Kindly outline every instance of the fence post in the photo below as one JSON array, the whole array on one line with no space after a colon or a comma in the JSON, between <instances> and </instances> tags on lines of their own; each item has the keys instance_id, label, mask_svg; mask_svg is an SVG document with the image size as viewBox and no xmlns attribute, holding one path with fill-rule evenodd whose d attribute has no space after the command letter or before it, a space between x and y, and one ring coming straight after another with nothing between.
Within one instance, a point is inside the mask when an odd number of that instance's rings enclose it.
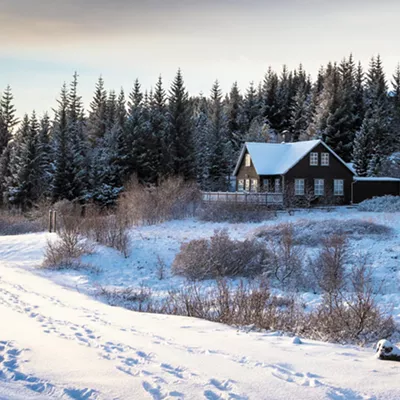
<instances>
[{"instance_id":1,"label":"fence post","mask_svg":"<svg viewBox=\"0 0 400 400\"><path fill-rule=\"evenodd\" d=\"M51 210L49 210L49 224L48 229L50 233L52 233L53 223L53 211Z\"/></svg>"},{"instance_id":2,"label":"fence post","mask_svg":"<svg viewBox=\"0 0 400 400\"><path fill-rule=\"evenodd\" d=\"M53 211L53 226L54 232L57 232L57 212L55 211Z\"/></svg>"}]
</instances>

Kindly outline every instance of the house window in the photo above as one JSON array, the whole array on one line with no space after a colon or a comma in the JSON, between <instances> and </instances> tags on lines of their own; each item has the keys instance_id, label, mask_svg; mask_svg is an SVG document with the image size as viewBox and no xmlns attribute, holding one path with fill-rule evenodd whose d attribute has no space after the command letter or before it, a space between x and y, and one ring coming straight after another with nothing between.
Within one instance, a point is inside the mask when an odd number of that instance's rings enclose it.
<instances>
[{"instance_id":1,"label":"house window","mask_svg":"<svg viewBox=\"0 0 400 400\"><path fill-rule=\"evenodd\" d=\"M256 179L252 179L251 182L251 191L253 192L257 192L258 188L258 180Z\"/></svg>"},{"instance_id":2,"label":"house window","mask_svg":"<svg viewBox=\"0 0 400 400\"><path fill-rule=\"evenodd\" d=\"M251 180L247 179L245 181L245 191L249 192L250 190L250 181Z\"/></svg>"},{"instance_id":3,"label":"house window","mask_svg":"<svg viewBox=\"0 0 400 400\"><path fill-rule=\"evenodd\" d=\"M318 162L319 156L318 158L318 153L314 152L310 153L310 165L313 166L318 166Z\"/></svg>"},{"instance_id":4,"label":"house window","mask_svg":"<svg viewBox=\"0 0 400 400\"><path fill-rule=\"evenodd\" d=\"M329 166L329 153L322 153L321 156L321 165L324 166Z\"/></svg>"},{"instance_id":5,"label":"house window","mask_svg":"<svg viewBox=\"0 0 400 400\"><path fill-rule=\"evenodd\" d=\"M269 179L263 179L263 191L265 192L269 192Z\"/></svg>"},{"instance_id":6,"label":"house window","mask_svg":"<svg viewBox=\"0 0 400 400\"><path fill-rule=\"evenodd\" d=\"M304 195L305 191L305 180L303 179L295 179L295 194L296 196L300 196Z\"/></svg>"},{"instance_id":7,"label":"house window","mask_svg":"<svg viewBox=\"0 0 400 400\"><path fill-rule=\"evenodd\" d=\"M245 159L245 165L246 167L250 167L251 165L251 159L250 154L246 154Z\"/></svg>"},{"instance_id":8,"label":"house window","mask_svg":"<svg viewBox=\"0 0 400 400\"><path fill-rule=\"evenodd\" d=\"M281 193L281 183L280 178L276 178L275 181L275 192L277 193Z\"/></svg>"},{"instance_id":9,"label":"house window","mask_svg":"<svg viewBox=\"0 0 400 400\"><path fill-rule=\"evenodd\" d=\"M344 194L344 180L334 180L334 195L337 196L343 196Z\"/></svg>"},{"instance_id":10,"label":"house window","mask_svg":"<svg viewBox=\"0 0 400 400\"><path fill-rule=\"evenodd\" d=\"M324 179L315 179L314 182L314 194L317 196L323 196L324 194Z\"/></svg>"},{"instance_id":11,"label":"house window","mask_svg":"<svg viewBox=\"0 0 400 400\"><path fill-rule=\"evenodd\" d=\"M239 179L238 181L238 185L237 189L239 192L243 192L244 190L244 181L243 179Z\"/></svg>"}]
</instances>

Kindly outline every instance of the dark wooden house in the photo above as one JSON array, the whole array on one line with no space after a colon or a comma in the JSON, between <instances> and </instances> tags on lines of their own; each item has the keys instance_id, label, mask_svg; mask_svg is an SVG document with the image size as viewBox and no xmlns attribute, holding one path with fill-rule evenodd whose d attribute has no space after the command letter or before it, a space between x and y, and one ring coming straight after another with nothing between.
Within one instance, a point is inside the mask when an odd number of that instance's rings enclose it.
<instances>
[{"instance_id":1,"label":"dark wooden house","mask_svg":"<svg viewBox=\"0 0 400 400\"><path fill-rule=\"evenodd\" d=\"M336 153L320 140L307 141L291 143L245 143L238 160L234 173L237 192L253 192L282 193L283 201L288 205L335 204L349 204L379 195L390 194L399 194L400 181L392 178L358 178L350 165L345 163Z\"/></svg>"}]
</instances>

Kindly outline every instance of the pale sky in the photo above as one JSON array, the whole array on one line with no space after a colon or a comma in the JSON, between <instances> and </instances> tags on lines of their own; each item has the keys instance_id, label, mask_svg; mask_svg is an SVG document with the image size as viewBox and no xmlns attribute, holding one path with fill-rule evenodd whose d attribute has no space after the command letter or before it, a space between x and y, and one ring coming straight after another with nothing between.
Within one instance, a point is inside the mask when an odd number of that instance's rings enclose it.
<instances>
[{"instance_id":1,"label":"pale sky","mask_svg":"<svg viewBox=\"0 0 400 400\"><path fill-rule=\"evenodd\" d=\"M319 67L331 60L338 61L351 53L367 67L370 57L380 53L387 73L391 76L400 59L399 24L400 4L398 0L210 0L0 0L0 35L2 39L0 57L0 91L8 84L12 86L19 115L36 109L39 114L55 106L55 100L64 81L69 82L76 69L80 76L80 90L86 105L90 100L98 77L102 73L108 89L122 87L129 92L136 77L145 89L153 86L159 74L163 75L166 87L170 84L178 68L182 69L186 85L191 94L208 93L215 78L219 80L224 91L228 91L236 79L244 92L250 81L260 82L269 65L279 71L284 63L292 70L301 62L306 70L314 76Z\"/></svg>"}]
</instances>

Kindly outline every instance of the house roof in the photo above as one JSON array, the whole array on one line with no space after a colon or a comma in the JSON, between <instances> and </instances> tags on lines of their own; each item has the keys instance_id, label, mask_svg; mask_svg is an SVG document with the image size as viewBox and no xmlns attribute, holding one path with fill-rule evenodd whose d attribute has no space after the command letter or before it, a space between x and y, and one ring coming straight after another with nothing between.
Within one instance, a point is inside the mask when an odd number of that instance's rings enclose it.
<instances>
[{"instance_id":1,"label":"house roof","mask_svg":"<svg viewBox=\"0 0 400 400\"><path fill-rule=\"evenodd\" d=\"M347 168L354 174L354 172L348 165L321 140L312 140L308 141L304 141L291 143L282 143L278 144L272 143L263 143L245 142L233 175L237 175L244 156L247 150L251 157L254 166L258 175L281 175L285 174L318 145L320 144L324 145L327 149L332 154Z\"/></svg>"}]
</instances>

